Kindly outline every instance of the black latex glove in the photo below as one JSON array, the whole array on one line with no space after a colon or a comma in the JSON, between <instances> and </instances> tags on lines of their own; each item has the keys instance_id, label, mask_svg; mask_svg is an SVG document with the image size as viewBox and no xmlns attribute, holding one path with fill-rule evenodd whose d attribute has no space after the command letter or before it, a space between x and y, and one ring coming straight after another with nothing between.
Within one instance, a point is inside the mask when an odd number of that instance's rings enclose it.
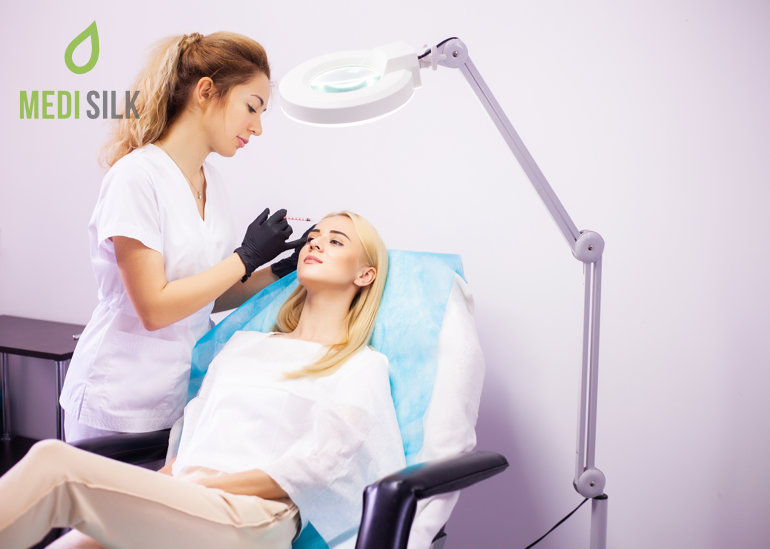
<instances>
[{"instance_id":1,"label":"black latex glove","mask_svg":"<svg viewBox=\"0 0 770 549\"><path fill-rule=\"evenodd\" d=\"M298 262L300 251L306 242L308 235L315 227L314 225L307 229L301 238L295 241L296 246L292 255L288 257L271 264L271 269L274 275L281 278L296 270Z\"/></svg>"},{"instance_id":2,"label":"black latex glove","mask_svg":"<svg viewBox=\"0 0 770 549\"><path fill-rule=\"evenodd\" d=\"M249 226L241 246L235 250L246 267L246 273L242 279L242 283L246 281L255 269L273 259L281 253L296 246L297 241L287 242L287 238L291 235L292 229L285 218L287 211L281 208L268 217L270 211L267 207Z\"/></svg>"}]
</instances>

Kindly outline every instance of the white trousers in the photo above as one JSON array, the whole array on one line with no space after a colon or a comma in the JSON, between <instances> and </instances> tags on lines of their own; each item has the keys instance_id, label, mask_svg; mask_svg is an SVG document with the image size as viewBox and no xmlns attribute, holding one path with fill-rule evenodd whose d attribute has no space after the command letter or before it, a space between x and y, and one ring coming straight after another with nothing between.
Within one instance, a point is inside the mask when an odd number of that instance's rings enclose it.
<instances>
[{"instance_id":1,"label":"white trousers","mask_svg":"<svg viewBox=\"0 0 770 549\"><path fill-rule=\"evenodd\" d=\"M89 453L56 440L45 440L34 445L25 457L0 479L0 547L5 549L26 548L41 540L51 528L70 527L87 534L108 548L161 548L178 547L207 549L216 548L288 549L296 533L299 520L297 507L289 500L269 500L253 496L236 495Z\"/></svg>"}]
</instances>

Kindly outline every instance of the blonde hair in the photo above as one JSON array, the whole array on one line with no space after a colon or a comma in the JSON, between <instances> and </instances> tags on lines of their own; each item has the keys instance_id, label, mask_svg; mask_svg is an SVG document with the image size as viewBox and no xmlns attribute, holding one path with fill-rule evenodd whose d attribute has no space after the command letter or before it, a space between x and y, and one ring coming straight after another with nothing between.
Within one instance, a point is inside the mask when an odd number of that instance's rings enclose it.
<instances>
[{"instance_id":1,"label":"blonde hair","mask_svg":"<svg viewBox=\"0 0 770 549\"><path fill-rule=\"evenodd\" d=\"M375 280L367 286L361 288L353 299L345 320L346 335L344 340L330 346L327 352L316 362L298 371L287 374L288 378L297 378L307 376L319 377L328 375L339 369L342 364L370 341L380 303L384 289L388 270L388 252L386 246L374 227L364 218L352 212L344 211L326 215L324 219L337 216L349 217L364 248L367 266L375 268ZM281 307L278 312L274 330L280 332L291 332L297 327L307 294L306 289L300 284Z\"/></svg>"},{"instance_id":2,"label":"blonde hair","mask_svg":"<svg viewBox=\"0 0 770 549\"><path fill-rule=\"evenodd\" d=\"M270 79L270 68L265 50L258 42L237 33L221 31L204 36L198 33L169 37L158 44L148 64L140 74L132 89L139 92L135 105L139 117L123 118L118 120L111 137L102 148L100 155L103 164L110 167L121 158L136 149L160 139L184 109L191 92L201 78L209 77L213 80L216 96L219 101L223 100L234 86L245 83L259 73L263 73Z\"/></svg>"}]
</instances>

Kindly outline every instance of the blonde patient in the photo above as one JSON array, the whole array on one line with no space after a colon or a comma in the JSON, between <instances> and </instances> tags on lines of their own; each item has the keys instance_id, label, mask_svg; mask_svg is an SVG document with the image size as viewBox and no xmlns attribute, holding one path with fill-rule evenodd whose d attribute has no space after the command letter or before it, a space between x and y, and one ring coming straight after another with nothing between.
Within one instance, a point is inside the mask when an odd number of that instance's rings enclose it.
<instances>
[{"instance_id":1,"label":"blonde patient","mask_svg":"<svg viewBox=\"0 0 770 549\"><path fill-rule=\"evenodd\" d=\"M211 363L198 395L185 407L184 426L177 456L156 472L93 455L57 441L41 441L0 480L0 547L25 548L41 540L51 527L68 527L74 530L48 547L158 547L287 548L309 521L329 544L354 537L361 511L363 487L404 466L404 454L390 392L387 358L368 346L387 276L387 249L371 223L354 213L343 212L328 215L313 228L300 252L297 273L299 285L279 310L274 333L236 332Z\"/></svg>"}]
</instances>

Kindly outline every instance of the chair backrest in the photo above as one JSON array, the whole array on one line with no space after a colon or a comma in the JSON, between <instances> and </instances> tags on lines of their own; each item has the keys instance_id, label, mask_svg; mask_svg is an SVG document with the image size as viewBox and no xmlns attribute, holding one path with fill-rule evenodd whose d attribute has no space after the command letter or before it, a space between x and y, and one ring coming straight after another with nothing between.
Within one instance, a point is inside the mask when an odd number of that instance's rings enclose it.
<instances>
[{"instance_id":1,"label":"chair backrest","mask_svg":"<svg viewBox=\"0 0 770 549\"><path fill-rule=\"evenodd\" d=\"M389 273L370 345L389 358L391 391L404 444L407 465L470 450L475 446L475 425L483 375L483 363L472 313L472 300L464 281L461 260L455 255L390 250L389 255ZM278 309L297 285L296 273L285 277L268 287L238 308L199 340L193 352L189 399L197 393L209 364L236 330L272 331ZM424 536L430 540L447 520L457 496L421 502L412 532L424 529ZM295 549L323 548L328 545L308 526L294 545Z\"/></svg>"}]
</instances>

